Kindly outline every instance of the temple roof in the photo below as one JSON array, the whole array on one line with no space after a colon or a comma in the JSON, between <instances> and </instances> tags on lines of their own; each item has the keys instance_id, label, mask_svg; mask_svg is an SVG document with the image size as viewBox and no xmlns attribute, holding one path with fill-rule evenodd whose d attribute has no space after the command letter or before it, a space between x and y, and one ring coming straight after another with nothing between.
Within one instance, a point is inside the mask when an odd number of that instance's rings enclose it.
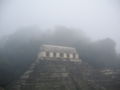
<instances>
[{"instance_id":1,"label":"temple roof","mask_svg":"<svg viewBox=\"0 0 120 90\"><path fill-rule=\"evenodd\" d=\"M43 45L41 48L41 50L46 51L50 52L48 51L53 52L67 53L77 53L76 49L72 47L59 46L55 45Z\"/></svg>"}]
</instances>

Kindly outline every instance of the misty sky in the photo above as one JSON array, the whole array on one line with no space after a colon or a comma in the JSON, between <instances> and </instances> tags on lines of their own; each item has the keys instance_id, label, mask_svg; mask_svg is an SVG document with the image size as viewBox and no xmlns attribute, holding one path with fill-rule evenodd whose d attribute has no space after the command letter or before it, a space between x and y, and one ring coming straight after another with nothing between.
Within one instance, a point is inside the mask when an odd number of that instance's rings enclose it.
<instances>
[{"instance_id":1,"label":"misty sky","mask_svg":"<svg viewBox=\"0 0 120 90\"><path fill-rule=\"evenodd\" d=\"M52 28L55 26L60 25L75 28L83 30L86 34L94 40L110 37L116 41L118 46L119 52L120 52L120 27L120 1L118 0L0 0L0 35L4 35L4 34L13 32L17 29L22 27L31 26L38 26L43 29Z\"/></svg>"}]
</instances>

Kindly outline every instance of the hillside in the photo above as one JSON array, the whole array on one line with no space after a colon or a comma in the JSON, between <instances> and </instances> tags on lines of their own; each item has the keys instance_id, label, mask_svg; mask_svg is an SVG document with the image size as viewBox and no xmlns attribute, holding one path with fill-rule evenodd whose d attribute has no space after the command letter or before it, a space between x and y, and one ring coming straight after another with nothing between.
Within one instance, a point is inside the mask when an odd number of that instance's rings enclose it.
<instances>
[{"instance_id":1,"label":"hillside","mask_svg":"<svg viewBox=\"0 0 120 90\"><path fill-rule=\"evenodd\" d=\"M31 28L20 30L16 32L7 39L3 45L5 46L0 48L0 75L0 86L5 88L22 76L25 71L29 70L30 65L35 61L41 45L44 44L52 44L57 45L70 46L76 48L83 62L82 64L75 65L75 67L77 69L72 71L74 72L73 77L75 78L76 82L80 83L80 81L85 82L85 85L88 87L97 88L109 90L119 90L120 81L119 83L120 68L119 63L120 65L120 56L116 53L115 48L115 43L112 39L108 38L106 39L93 42L81 32L77 33L76 30L63 27L58 27L60 28L56 28L54 33L47 33L49 32L41 33L39 29ZM65 66L70 64L66 62ZM74 65L71 65L72 67L69 66L71 69ZM41 67L39 64L38 65Z\"/></svg>"}]
</instances>

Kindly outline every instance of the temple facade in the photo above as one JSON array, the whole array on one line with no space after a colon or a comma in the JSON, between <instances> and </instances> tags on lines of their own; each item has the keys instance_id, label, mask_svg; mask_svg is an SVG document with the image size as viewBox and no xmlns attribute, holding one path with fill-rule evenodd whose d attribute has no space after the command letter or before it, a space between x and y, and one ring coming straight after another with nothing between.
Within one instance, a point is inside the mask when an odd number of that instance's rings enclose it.
<instances>
[{"instance_id":1,"label":"temple facade","mask_svg":"<svg viewBox=\"0 0 120 90\"><path fill-rule=\"evenodd\" d=\"M50 60L57 59L65 60L76 61L80 61L80 59L79 55L76 50L75 48L69 47L60 46L50 45L43 45L40 49L39 58L43 60L44 59Z\"/></svg>"}]
</instances>

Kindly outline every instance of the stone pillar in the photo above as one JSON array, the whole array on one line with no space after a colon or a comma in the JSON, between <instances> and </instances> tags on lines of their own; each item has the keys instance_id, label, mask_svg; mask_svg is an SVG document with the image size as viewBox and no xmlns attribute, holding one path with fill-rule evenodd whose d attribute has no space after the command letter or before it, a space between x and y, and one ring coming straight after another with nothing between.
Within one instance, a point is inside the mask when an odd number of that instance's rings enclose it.
<instances>
[{"instance_id":1,"label":"stone pillar","mask_svg":"<svg viewBox=\"0 0 120 90\"><path fill-rule=\"evenodd\" d=\"M46 53L47 52L43 51L39 54L39 57L46 57Z\"/></svg>"},{"instance_id":2,"label":"stone pillar","mask_svg":"<svg viewBox=\"0 0 120 90\"><path fill-rule=\"evenodd\" d=\"M69 58L72 59L73 59L73 54L69 54Z\"/></svg>"},{"instance_id":3,"label":"stone pillar","mask_svg":"<svg viewBox=\"0 0 120 90\"><path fill-rule=\"evenodd\" d=\"M58 51L56 54L56 58L60 58L60 53Z\"/></svg>"},{"instance_id":4,"label":"stone pillar","mask_svg":"<svg viewBox=\"0 0 120 90\"><path fill-rule=\"evenodd\" d=\"M64 58L67 58L67 54L65 52L63 55Z\"/></svg>"},{"instance_id":5,"label":"stone pillar","mask_svg":"<svg viewBox=\"0 0 120 90\"><path fill-rule=\"evenodd\" d=\"M77 54L75 54L75 59L79 59L79 55Z\"/></svg>"},{"instance_id":6,"label":"stone pillar","mask_svg":"<svg viewBox=\"0 0 120 90\"><path fill-rule=\"evenodd\" d=\"M54 56L53 52L50 52L49 57L51 58L55 57Z\"/></svg>"}]
</instances>

